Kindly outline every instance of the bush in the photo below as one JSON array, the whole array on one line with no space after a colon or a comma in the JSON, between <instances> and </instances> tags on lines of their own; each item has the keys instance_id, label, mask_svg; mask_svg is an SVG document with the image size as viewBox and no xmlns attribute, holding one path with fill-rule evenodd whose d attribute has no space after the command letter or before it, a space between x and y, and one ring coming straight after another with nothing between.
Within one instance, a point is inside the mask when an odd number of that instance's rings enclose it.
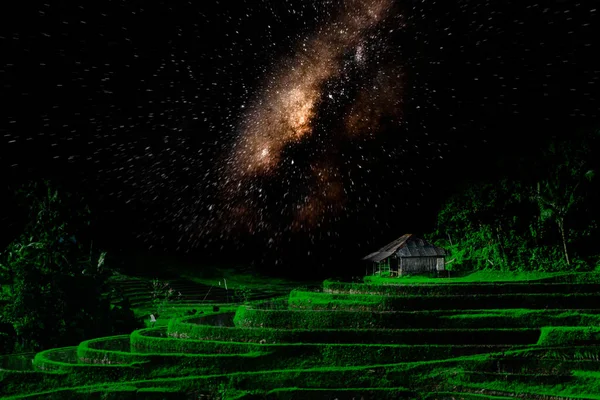
<instances>
[{"instance_id":1,"label":"bush","mask_svg":"<svg viewBox=\"0 0 600 400\"><path fill-rule=\"evenodd\" d=\"M91 215L89 210L80 197L66 191L60 191L48 181L28 183L18 191L28 215L27 225L21 235L0 252L0 279L7 280L11 284L10 301L3 311L6 322L12 323L17 333L20 350L35 350L72 343L93 336L110 333L110 324L108 319L109 301L102 296L109 273L103 266L106 253L97 251L86 236L90 234Z\"/></svg>"},{"instance_id":2,"label":"bush","mask_svg":"<svg viewBox=\"0 0 600 400\"><path fill-rule=\"evenodd\" d=\"M0 323L0 354L7 354L12 353L15 345L16 339L16 332L12 324L8 323Z\"/></svg>"}]
</instances>

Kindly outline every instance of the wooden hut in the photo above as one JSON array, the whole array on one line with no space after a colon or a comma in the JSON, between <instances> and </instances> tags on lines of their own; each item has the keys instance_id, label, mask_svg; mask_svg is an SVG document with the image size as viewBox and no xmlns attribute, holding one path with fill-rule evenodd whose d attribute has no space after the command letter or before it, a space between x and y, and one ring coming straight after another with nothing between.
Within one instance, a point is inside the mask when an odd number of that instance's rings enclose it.
<instances>
[{"instance_id":1,"label":"wooden hut","mask_svg":"<svg viewBox=\"0 0 600 400\"><path fill-rule=\"evenodd\" d=\"M412 274L425 273L445 270L445 258L447 254L445 250L430 243L411 234L405 234L377 251L366 256L362 260L370 264L373 274L379 274L383 276L398 276L408 274Z\"/></svg>"}]
</instances>

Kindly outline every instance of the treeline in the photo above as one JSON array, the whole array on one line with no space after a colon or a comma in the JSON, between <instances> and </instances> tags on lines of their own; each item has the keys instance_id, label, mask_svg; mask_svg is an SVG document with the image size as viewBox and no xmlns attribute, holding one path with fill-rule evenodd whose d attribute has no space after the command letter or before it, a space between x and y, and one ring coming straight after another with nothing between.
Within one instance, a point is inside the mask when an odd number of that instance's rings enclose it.
<instances>
[{"instance_id":1,"label":"treeline","mask_svg":"<svg viewBox=\"0 0 600 400\"><path fill-rule=\"evenodd\" d=\"M113 272L104 264L106 254L93 246L91 231L93 227L91 211L82 198L48 181L42 180L26 184L16 190L17 201L22 207L25 221L22 233L4 248L0 249L0 354L15 351L28 351L76 344L83 340L99 336L129 332L137 326L133 312L126 305L116 306L111 304L111 292L107 281Z\"/></svg>"},{"instance_id":2,"label":"treeline","mask_svg":"<svg viewBox=\"0 0 600 400\"><path fill-rule=\"evenodd\" d=\"M578 134L568 139L549 138L540 142L537 149L522 151L519 156L503 157L496 175L461 188L443 204L438 215L436 231L426 237L450 251L447 268L453 270L492 269L510 271L579 271L593 269L600 260L600 230L598 226L600 219L600 190L597 159L600 141L600 130L592 133Z\"/></svg>"}]
</instances>

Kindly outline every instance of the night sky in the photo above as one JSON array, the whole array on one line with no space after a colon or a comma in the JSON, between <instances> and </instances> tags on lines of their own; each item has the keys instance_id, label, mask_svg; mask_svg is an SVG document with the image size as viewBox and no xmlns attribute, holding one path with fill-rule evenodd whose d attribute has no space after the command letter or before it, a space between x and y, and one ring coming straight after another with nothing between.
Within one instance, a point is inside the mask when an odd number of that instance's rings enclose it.
<instances>
[{"instance_id":1,"label":"night sky","mask_svg":"<svg viewBox=\"0 0 600 400\"><path fill-rule=\"evenodd\" d=\"M96 212L98 240L110 249L132 249L190 253L212 259L282 265L319 265L359 258L405 233L423 234L432 230L441 203L458 187L497 174L500 167L510 169L511 159L532 153L549 136L568 137L577 131L595 129L600 125L600 1L457 0L453 1L336 0L330 1L237 0L233 1L125 1L29 3L8 16L0 29L2 101L0 162L3 196L11 202L10 191L20 183L39 177L50 178L86 198ZM0 214L6 240L20 229L16 203L9 205Z\"/></svg>"}]
</instances>

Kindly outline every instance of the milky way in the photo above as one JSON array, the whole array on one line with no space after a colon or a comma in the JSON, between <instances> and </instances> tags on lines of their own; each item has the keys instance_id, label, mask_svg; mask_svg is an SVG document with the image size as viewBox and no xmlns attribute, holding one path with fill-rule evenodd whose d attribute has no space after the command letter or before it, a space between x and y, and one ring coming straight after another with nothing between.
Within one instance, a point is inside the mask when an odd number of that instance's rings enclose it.
<instances>
[{"instance_id":1,"label":"milky way","mask_svg":"<svg viewBox=\"0 0 600 400\"><path fill-rule=\"evenodd\" d=\"M533 133L595 125L600 117L599 10L596 0L537 2L509 1L321 0L237 0L233 2L42 2L35 5L20 3L0 34L4 60L0 66L4 117L0 122L0 163L5 170L0 176L16 184L40 175L54 178L89 199L108 232L127 232L145 245L180 249L245 242L251 234L262 245L281 248L300 239L333 247L367 246L378 235L394 236L406 229L407 218L420 227L421 218L434 218L436 204L461 177L485 168L487 154L498 150L483 144L488 138L513 150ZM421 215L423 205L430 204L429 212Z\"/></svg>"},{"instance_id":2,"label":"milky way","mask_svg":"<svg viewBox=\"0 0 600 400\"><path fill-rule=\"evenodd\" d=\"M388 17L393 4L391 0L349 1L345 3L343 12L326 22L313 33L300 40L294 53L277 65L276 70L268 75L251 105L244 111L238 138L228 158L224 176L223 195L229 201L224 207L233 213L228 225L244 224L252 230L270 227L260 212L267 205L262 200L265 195L264 181L274 180L286 182L292 174L303 174L306 188L301 199L291 196L278 204L282 214L291 209L289 228L294 230L314 228L326 216L330 218L343 209L344 191L339 169L328 148L320 148L320 156L308 155L309 161L305 167L284 169L283 164L294 165L294 159L283 155L286 150L310 141L321 128L316 120L323 113L322 106L325 101L335 103L337 97L352 89L344 86L348 67L359 70L372 61L366 53L364 42L375 35L378 25ZM359 89L354 103L343 117L346 123L336 133L355 135L375 133L381 114L398 115L401 96L398 83L388 82L387 70L381 69L375 79ZM333 83L343 87L334 94L335 90L327 90L326 83ZM365 85L365 77L360 77L353 85ZM325 141L317 139L317 146L327 147ZM398 81L400 73L393 77Z\"/></svg>"},{"instance_id":3,"label":"milky way","mask_svg":"<svg viewBox=\"0 0 600 400\"><path fill-rule=\"evenodd\" d=\"M370 29L374 27L385 17L392 4L391 0L377 0L365 1L353 0L347 2L346 7L348 11L325 25L311 37L305 38L298 46L296 52L289 60L285 60L274 75L269 77L254 103L246 114L240 138L236 145L230 160L233 175L260 174L279 162L281 150L287 144L301 141L314 130L313 121L317 110L318 102L322 95L324 83L339 76L342 68L342 55L350 48L355 48L357 62L362 64L364 56L360 41Z\"/></svg>"}]
</instances>

